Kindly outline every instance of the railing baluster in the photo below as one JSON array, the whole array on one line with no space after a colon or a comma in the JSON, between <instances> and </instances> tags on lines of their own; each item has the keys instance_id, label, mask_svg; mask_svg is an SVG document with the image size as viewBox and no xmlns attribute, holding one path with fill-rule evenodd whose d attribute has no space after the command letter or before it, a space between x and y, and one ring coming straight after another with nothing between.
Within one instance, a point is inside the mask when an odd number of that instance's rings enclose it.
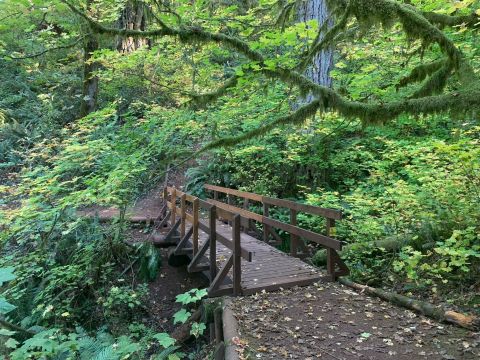
<instances>
[{"instance_id":1,"label":"railing baluster","mask_svg":"<svg viewBox=\"0 0 480 360\"><path fill-rule=\"evenodd\" d=\"M183 239L184 235L185 237L186 219L186 194L183 194L181 197L181 219L180 234L180 238Z\"/></svg>"},{"instance_id":2,"label":"railing baluster","mask_svg":"<svg viewBox=\"0 0 480 360\"><path fill-rule=\"evenodd\" d=\"M163 192L163 197L164 201L167 206L165 206L163 210L162 216L164 219L166 215L168 210L168 191L167 187L164 187Z\"/></svg>"},{"instance_id":3,"label":"railing baluster","mask_svg":"<svg viewBox=\"0 0 480 360\"><path fill-rule=\"evenodd\" d=\"M212 280L215 279L217 271L216 262L216 206L211 206L209 213L209 228L210 232L209 236L210 246L210 281L214 281Z\"/></svg>"},{"instance_id":4,"label":"railing baluster","mask_svg":"<svg viewBox=\"0 0 480 360\"><path fill-rule=\"evenodd\" d=\"M298 246L299 237L296 235L291 233L290 236L290 252L292 256L297 256L297 252ZM290 221L291 225L297 226L297 211L294 209L290 209Z\"/></svg>"},{"instance_id":5,"label":"railing baluster","mask_svg":"<svg viewBox=\"0 0 480 360\"><path fill-rule=\"evenodd\" d=\"M332 281L336 281L336 273L335 275L336 269L335 256L334 254L335 250L328 248L327 249L327 272L329 276L330 276ZM326 218L326 235L333 238L332 233L333 232L334 232L335 223L335 219Z\"/></svg>"},{"instance_id":6,"label":"railing baluster","mask_svg":"<svg viewBox=\"0 0 480 360\"><path fill-rule=\"evenodd\" d=\"M334 232L335 228L335 219L326 218L326 235L333 238L335 236Z\"/></svg>"},{"instance_id":7,"label":"railing baluster","mask_svg":"<svg viewBox=\"0 0 480 360\"><path fill-rule=\"evenodd\" d=\"M199 200L200 199L196 198L193 202L193 225L192 223L193 229L193 251L194 257L198 251L198 233L199 211L200 207L199 206Z\"/></svg>"},{"instance_id":8,"label":"railing baluster","mask_svg":"<svg viewBox=\"0 0 480 360\"><path fill-rule=\"evenodd\" d=\"M232 226L233 253L233 295L236 296L241 295L241 242L240 244L241 238L240 228L241 222L241 216L237 214L233 217Z\"/></svg>"},{"instance_id":9,"label":"railing baluster","mask_svg":"<svg viewBox=\"0 0 480 360\"><path fill-rule=\"evenodd\" d=\"M172 225L175 224L176 218L176 189L177 188L173 187L171 195L172 212L171 215L171 223Z\"/></svg>"},{"instance_id":10,"label":"railing baluster","mask_svg":"<svg viewBox=\"0 0 480 360\"><path fill-rule=\"evenodd\" d=\"M264 223L263 226L263 241L267 243L268 242L269 230L269 226ZM269 217L269 205L265 203L263 203L263 216L265 217Z\"/></svg>"}]
</instances>

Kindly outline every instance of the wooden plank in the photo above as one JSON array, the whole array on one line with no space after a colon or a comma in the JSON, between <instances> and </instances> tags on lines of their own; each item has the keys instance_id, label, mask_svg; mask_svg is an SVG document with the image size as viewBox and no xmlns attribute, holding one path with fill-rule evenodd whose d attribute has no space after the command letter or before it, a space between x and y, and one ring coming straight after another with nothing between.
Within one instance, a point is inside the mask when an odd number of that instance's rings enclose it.
<instances>
[{"instance_id":1,"label":"wooden plank","mask_svg":"<svg viewBox=\"0 0 480 360\"><path fill-rule=\"evenodd\" d=\"M291 233L290 236L290 253L293 257L297 256L297 252L299 237L295 234ZM297 211L294 209L290 209L290 224L294 226L297 226Z\"/></svg>"},{"instance_id":2,"label":"wooden plank","mask_svg":"<svg viewBox=\"0 0 480 360\"><path fill-rule=\"evenodd\" d=\"M284 281L275 283L274 284L270 283L263 283L244 285L243 291L243 295L250 295L263 291L261 290L269 291L273 291L281 289L285 289L290 288L296 286L305 286L310 285L322 279L322 276L314 277L310 276L306 276L293 280L288 279Z\"/></svg>"},{"instance_id":3,"label":"wooden plank","mask_svg":"<svg viewBox=\"0 0 480 360\"><path fill-rule=\"evenodd\" d=\"M316 206L294 202L289 200L273 198L269 197L263 197L263 202L272 205L296 210L297 212L301 212L339 220L342 218L342 212L338 210L318 207Z\"/></svg>"},{"instance_id":4,"label":"wooden plank","mask_svg":"<svg viewBox=\"0 0 480 360\"><path fill-rule=\"evenodd\" d=\"M263 240L266 244L268 242L268 238L270 231L271 233L269 226L262 222L263 226ZM264 203L263 206L263 216L265 217L269 217L269 205Z\"/></svg>"},{"instance_id":5,"label":"wooden plank","mask_svg":"<svg viewBox=\"0 0 480 360\"><path fill-rule=\"evenodd\" d=\"M241 242L240 244L241 238L240 229L241 221L241 217L237 213L232 221L232 228L233 250L233 295L237 296L241 295Z\"/></svg>"},{"instance_id":6,"label":"wooden plank","mask_svg":"<svg viewBox=\"0 0 480 360\"><path fill-rule=\"evenodd\" d=\"M265 224L278 228L293 234L297 235L306 239L317 243L324 246L337 250L342 250L342 243L338 240L300 228L299 227L284 223L274 219L268 218L263 219Z\"/></svg>"},{"instance_id":7,"label":"wooden plank","mask_svg":"<svg viewBox=\"0 0 480 360\"><path fill-rule=\"evenodd\" d=\"M217 228L217 235L216 240L226 247L231 250L233 249L233 242L231 238L226 237L223 233L219 231L218 226ZM253 258L253 252L251 251L247 248L243 246L241 248L241 255L243 259L249 262L251 262ZM209 233L210 231L209 225L205 224L204 221L199 220L199 228L206 233Z\"/></svg>"},{"instance_id":8,"label":"wooden plank","mask_svg":"<svg viewBox=\"0 0 480 360\"><path fill-rule=\"evenodd\" d=\"M210 280L212 281L216 276L216 261L217 251L216 240L217 236L216 227L216 208L214 205L209 211L209 227L210 249L210 257L209 255L210 263Z\"/></svg>"},{"instance_id":9,"label":"wooden plank","mask_svg":"<svg viewBox=\"0 0 480 360\"><path fill-rule=\"evenodd\" d=\"M257 201L271 205L283 207L296 210L298 212L303 212L311 214L339 220L342 218L342 212L334 209L323 208L311 205L303 204L295 202L289 200L279 199L269 197L247 192L222 187L208 184L204 184L204 188L216 192L220 192L240 197L247 198L251 200Z\"/></svg>"},{"instance_id":10,"label":"wooden plank","mask_svg":"<svg viewBox=\"0 0 480 360\"><path fill-rule=\"evenodd\" d=\"M202 270L197 269L197 265L201 262L200 261L205 254L208 248L210 243L209 239L208 237L200 249L197 254L194 255L190 263L187 268L188 272L193 272L204 271Z\"/></svg>"},{"instance_id":11,"label":"wooden plank","mask_svg":"<svg viewBox=\"0 0 480 360\"><path fill-rule=\"evenodd\" d=\"M170 201L172 206L171 219L171 224L175 224L176 216L177 213L176 208L176 190L177 189L173 188L171 194L171 201Z\"/></svg>"},{"instance_id":12,"label":"wooden plank","mask_svg":"<svg viewBox=\"0 0 480 360\"><path fill-rule=\"evenodd\" d=\"M211 279L211 283L209 288L208 291L209 295L215 292L222 284L229 271L233 264L233 255L231 255L227 261L223 266L214 279Z\"/></svg>"},{"instance_id":13,"label":"wooden plank","mask_svg":"<svg viewBox=\"0 0 480 360\"><path fill-rule=\"evenodd\" d=\"M239 214L243 217L245 217L259 222L263 222L262 221L263 216L247 210L243 209L214 200L210 199L207 199L207 202L211 203L211 204L216 206L221 209L226 210L234 214Z\"/></svg>"},{"instance_id":14,"label":"wooden plank","mask_svg":"<svg viewBox=\"0 0 480 360\"><path fill-rule=\"evenodd\" d=\"M177 230L180 224L180 218L172 227L167 234L164 239L164 242L168 242L173 236Z\"/></svg>"},{"instance_id":15,"label":"wooden plank","mask_svg":"<svg viewBox=\"0 0 480 360\"><path fill-rule=\"evenodd\" d=\"M213 191L215 193L214 194L219 192L236 196L250 199L250 200L262 202L262 200L263 196L257 194L245 192L233 189L207 184L205 184L204 187L207 190ZM218 201L218 196L217 194L217 198L213 198Z\"/></svg>"},{"instance_id":16,"label":"wooden plank","mask_svg":"<svg viewBox=\"0 0 480 360\"><path fill-rule=\"evenodd\" d=\"M188 231L181 239L174 251L175 256L180 254L179 251L183 248L184 248L193 232L193 228L191 227Z\"/></svg>"},{"instance_id":17,"label":"wooden plank","mask_svg":"<svg viewBox=\"0 0 480 360\"><path fill-rule=\"evenodd\" d=\"M199 218L199 202L196 198L193 202L193 215L191 220L187 218L187 220L192 222L193 232L193 255L195 255L198 251L198 240L199 230L198 226Z\"/></svg>"},{"instance_id":18,"label":"wooden plank","mask_svg":"<svg viewBox=\"0 0 480 360\"><path fill-rule=\"evenodd\" d=\"M182 239L185 235L186 225L186 196L187 195L183 194L181 196L181 219L180 232L180 236Z\"/></svg>"},{"instance_id":19,"label":"wooden plank","mask_svg":"<svg viewBox=\"0 0 480 360\"><path fill-rule=\"evenodd\" d=\"M240 214L242 216L262 223L271 226L281 229L295 235L300 236L306 239L317 243L326 247L332 248L336 250L341 250L342 246L341 241L323 235L312 232L308 230L267 217L252 212L213 200L206 200L219 208Z\"/></svg>"}]
</instances>

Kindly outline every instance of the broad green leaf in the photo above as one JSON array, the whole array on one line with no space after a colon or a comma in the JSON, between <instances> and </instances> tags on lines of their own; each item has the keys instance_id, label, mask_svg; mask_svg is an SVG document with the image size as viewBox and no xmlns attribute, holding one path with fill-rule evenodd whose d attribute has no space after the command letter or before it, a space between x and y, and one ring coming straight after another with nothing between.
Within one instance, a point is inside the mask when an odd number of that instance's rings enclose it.
<instances>
[{"instance_id":1,"label":"broad green leaf","mask_svg":"<svg viewBox=\"0 0 480 360\"><path fill-rule=\"evenodd\" d=\"M14 272L14 268L12 267L7 267L3 268L0 268L0 286L4 285L2 284L4 283L15 279L17 277L12 273Z\"/></svg>"},{"instance_id":2,"label":"broad green leaf","mask_svg":"<svg viewBox=\"0 0 480 360\"><path fill-rule=\"evenodd\" d=\"M5 342L5 346L8 348L12 349L16 349L19 343L19 342L12 338L10 338Z\"/></svg>"},{"instance_id":3,"label":"broad green leaf","mask_svg":"<svg viewBox=\"0 0 480 360\"><path fill-rule=\"evenodd\" d=\"M168 333L158 333L153 336L156 340L158 340L161 346L165 348L167 348L174 345L176 340L171 337L170 336Z\"/></svg>"},{"instance_id":4,"label":"broad green leaf","mask_svg":"<svg viewBox=\"0 0 480 360\"><path fill-rule=\"evenodd\" d=\"M190 334L196 337L197 338L203 334L206 328L206 326L204 323L200 323L194 322L192 325L191 329Z\"/></svg>"},{"instance_id":5,"label":"broad green leaf","mask_svg":"<svg viewBox=\"0 0 480 360\"><path fill-rule=\"evenodd\" d=\"M0 298L0 314L6 314L16 308L17 307L7 302L5 298L1 297Z\"/></svg>"},{"instance_id":6,"label":"broad green leaf","mask_svg":"<svg viewBox=\"0 0 480 360\"><path fill-rule=\"evenodd\" d=\"M17 332L6 329L2 329L4 328L0 329L0 335L5 336L11 336L15 334Z\"/></svg>"},{"instance_id":7,"label":"broad green leaf","mask_svg":"<svg viewBox=\"0 0 480 360\"><path fill-rule=\"evenodd\" d=\"M182 309L175 313L174 316L174 324L181 323L185 323L191 315L192 314L185 309L183 307Z\"/></svg>"}]
</instances>

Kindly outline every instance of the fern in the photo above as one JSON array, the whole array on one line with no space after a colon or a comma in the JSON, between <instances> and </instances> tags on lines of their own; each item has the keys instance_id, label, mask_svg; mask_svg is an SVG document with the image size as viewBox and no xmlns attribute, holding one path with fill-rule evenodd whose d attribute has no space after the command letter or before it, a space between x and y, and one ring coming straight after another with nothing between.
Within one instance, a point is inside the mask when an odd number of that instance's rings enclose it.
<instances>
[{"instance_id":1,"label":"fern","mask_svg":"<svg viewBox=\"0 0 480 360\"><path fill-rule=\"evenodd\" d=\"M151 281L155 280L157 276L158 270L161 264L161 259L160 255L158 251L153 244L149 242L146 242L141 245L140 252L140 267L139 271L140 275L143 279L147 281Z\"/></svg>"}]
</instances>

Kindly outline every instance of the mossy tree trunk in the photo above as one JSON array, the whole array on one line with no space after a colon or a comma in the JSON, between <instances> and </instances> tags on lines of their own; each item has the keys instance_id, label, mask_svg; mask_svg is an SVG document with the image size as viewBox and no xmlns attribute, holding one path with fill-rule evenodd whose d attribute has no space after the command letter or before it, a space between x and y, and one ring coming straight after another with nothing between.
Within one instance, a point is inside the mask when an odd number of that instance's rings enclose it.
<instances>
[{"instance_id":1,"label":"mossy tree trunk","mask_svg":"<svg viewBox=\"0 0 480 360\"><path fill-rule=\"evenodd\" d=\"M99 80L97 76L94 75L98 68L98 63L91 61L94 51L98 50L99 46L97 35L90 33L85 43L84 47L83 80L82 97L79 116L83 117L94 111L96 107L98 94L98 86ZM89 10L93 0L87 0L86 6Z\"/></svg>"},{"instance_id":2,"label":"mossy tree trunk","mask_svg":"<svg viewBox=\"0 0 480 360\"><path fill-rule=\"evenodd\" d=\"M147 22L147 11L146 6L143 2L134 0L128 2L122 12L118 21L118 26L120 29L133 30L139 30L143 31L146 30ZM119 37L117 41L117 50L120 52L125 54L130 53L140 48L149 44L148 39L140 37L132 38L134 37L127 37L121 38Z\"/></svg>"}]
</instances>

